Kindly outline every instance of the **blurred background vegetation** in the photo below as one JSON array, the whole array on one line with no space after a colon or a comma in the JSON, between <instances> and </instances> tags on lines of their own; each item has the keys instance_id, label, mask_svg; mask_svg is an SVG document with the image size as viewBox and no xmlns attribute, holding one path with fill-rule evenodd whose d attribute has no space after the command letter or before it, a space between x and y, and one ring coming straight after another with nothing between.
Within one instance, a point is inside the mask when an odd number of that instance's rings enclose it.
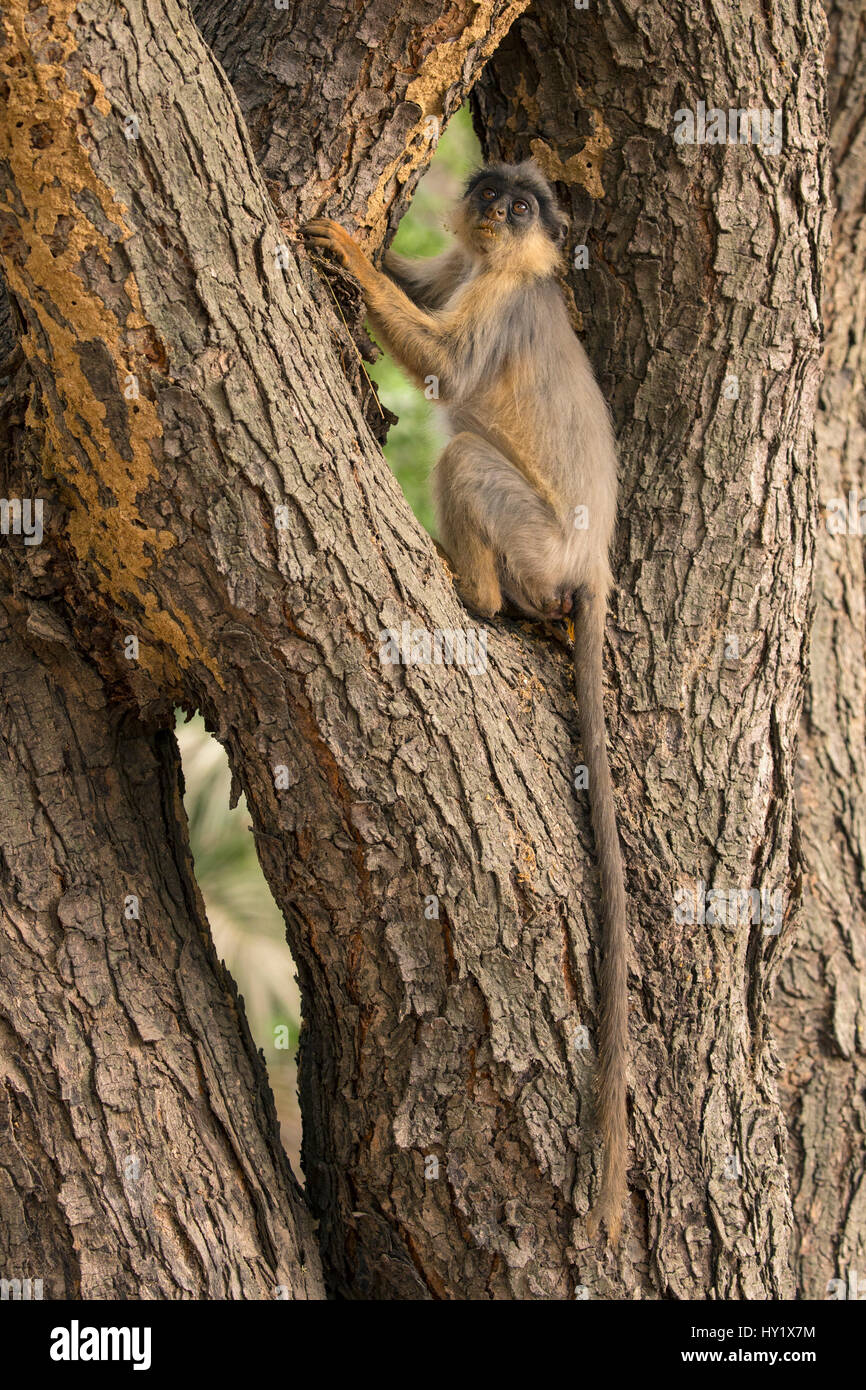
<instances>
[{"instance_id":1,"label":"blurred background vegetation","mask_svg":"<svg viewBox=\"0 0 866 1390\"><path fill-rule=\"evenodd\" d=\"M397 424L391 428L384 452L416 516L428 530L434 529L429 486L430 471L446 440L433 407L386 353L368 369L377 386L381 401L399 417ZM427 257L441 252L451 239L448 227L449 215L467 177L481 162L480 146L471 125L468 107L462 107L444 130L428 172L419 184L410 209L401 222L392 248L409 257Z\"/></svg>"},{"instance_id":2,"label":"blurred background vegetation","mask_svg":"<svg viewBox=\"0 0 866 1390\"><path fill-rule=\"evenodd\" d=\"M186 722L180 711L176 729L186 782L185 799L197 880L203 894L217 952L231 973L244 1000L252 1035L264 1054L280 1120L284 1145L299 1178L301 1129L296 1086L296 1055L300 1021L300 1007L294 967L286 944L284 922L266 884L258 862L245 800L229 811L230 772L224 750L207 732L200 716ZM385 353L369 370L383 403L400 418L390 431L384 451L416 516L430 530L433 525L428 476L445 439L431 405ZM449 241L448 217L465 179L482 158L466 107L461 109L451 120L395 238L394 248L407 256L437 255Z\"/></svg>"}]
</instances>

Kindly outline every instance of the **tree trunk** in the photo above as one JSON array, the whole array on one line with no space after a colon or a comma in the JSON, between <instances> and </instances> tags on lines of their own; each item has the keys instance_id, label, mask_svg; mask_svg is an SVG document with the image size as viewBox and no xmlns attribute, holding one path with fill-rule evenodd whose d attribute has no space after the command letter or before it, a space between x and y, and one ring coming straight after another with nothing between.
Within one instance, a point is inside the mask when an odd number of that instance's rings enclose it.
<instances>
[{"instance_id":1,"label":"tree trunk","mask_svg":"<svg viewBox=\"0 0 866 1390\"><path fill-rule=\"evenodd\" d=\"M0 810L0 926L3 942L0 982L0 1145L4 1156L0 1194L0 1268L4 1278L41 1281L43 1298L211 1299L322 1298L324 1290L313 1225L280 1144L273 1098L232 980L214 954L187 840L179 757L172 733L145 728L92 660L78 652L63 607L73 578L47 545L29 549L20 540L0 551L0 753L5 771ZM23 370L5 393L1 436L6 447L0 478L4 498L29 495L36 469L29 455L40 436L19 429L27 402ZM58 532L63 518L56 511L50 525Z\"/></svg>"},{"instance_id":2,"label":"tree trunk","mask_svg":"<svg viewBox=\"0 0 866 1390\"><path fill-rule=\"evenodd\" d=\"M494 156L533 156L572 204L575 244L588 247L588 266L568 276L586 345L612 401L623 461L610 654L618 698L612 736L641 819L626 846L633 906L636 1185L641 1187L651 1264L634 1277L640 1287L676 1297L790 1297L794 1290L791 1205L768 1004L773 978L791 946L799 887L792 770L808 642L816 495L813 416L819 373L821 261L828 223L820 16L784 3L770 20L759 4L694 7L637 5L583 11L563 2L533 6L500 46L477 87L477 128ZM676 144L674 114L702 100L708 108L783 107L784 143L776 155L753 145ZM697 882L724 892L751 890L784 897L784 926L776 935L774 922L679 925L671 909L672 892Z\"/></svg>"},{"instance_id":3,"label":"tree trunk","mask_svg":"<svg viewBox=\"0 0 866 1390\"><path fill-rule=\"evenodd\" d=\"M386 234L393 235L444 126L464 100L485 62L530 0L397 0L387 5L371 0L350 6L299 4L290 13L276 9L271 0L254 0L245 7L243 25L237 23L237 6L230 0L196 0L192 7L198 28L233 84L260 169L282 213L303 222L327 208L329 215L351 225L366 246L379 251Z\"/></svg>"},{"instance_id":4,"label":"tree trunk","mask_svg":"<svg viewBox=\"0 0 866 1390\"><path fill-rule=\"evenodd\" d=\"M706 12L632 3L602 17L543 0L498 49L482 80L483 137L491 151L534 153L571 204L590 267L569 277L588 347L611 399L623 449L622 510L609 648L611 746L631 904L633 1103L630 1233L617 1259L589 1243L584 1224L600 1169L592 1102L598 902L586 805L570 781L579 756L567 656L505 620L489 627L486 667L383 664L383 630L474 628L387 469L334 349L342 346L305 253L287 241L254 160L258 151L273 195L308 189L283 212L338 211L379 247L428 155L415 113L450 112L488 50L460 7L430 15L433 94L405 83L405 56L416 71L418 34L345 8L352 33L375 57L359 54L336 9L298 8L289 49L249 40L238 57L214 6L197 14L239 87L237 101L182 5L53 4L33 12L12 0L0 60L11 94L1 148L8 191L0 243L46 436L43 494L65 519L55 545L70 564L68 632L89 668L134 700L147 727L168 724L172 701L205 710L250 804L262 864L285 917L304 997L301 1079L306 1173L329 1287L347 1296L396 1298L789 1297L795 1289L792 1210L768 1013L770 986L791 940L798 885L792 766L808 634L817 494L813 437L827 197L821 17L784 3L771 22L756 1ZM780 154L674 143L674 111L695 101L757 103L785 106L785 142ZM784 927L682 924L673 895L696 884L785 895ZM273 1187L286 1252L293 1225L288 1188ZM179 1035L194 1056L203 1024L177 1008ZM307 81L322 48L336 55L333 84ZM481 7L498 37L521 5ZM348 110L358 149L333 138ZM268 1145L278 1144L265 1110L255 1118ZM178 844L165 794L159 822ZM138 662L123 659L128 637L138 637Z\"/></svg>"},{"instance_id":5,"label":"tree trunk","mask_svg":"<svg viewBox=\"0 0 866 1390\"><path fill-rule=\"evenodd\" d=\"M825 344L824 378L816 416L821 510L816 534L816 614L811 636L810 676L798 758L797 805L805 876L804 908L796 949L783 966L772 1018L784 1062L783 1092L792 1140L789 1149L797 1232L799 1285L812 1297L825 1297L829 1280L866 1268L866 575L863 574L866 519L859 521L859 501L866 495L866 8L860 0L829 6L828 89L836 209L823 305ZM830 531L839 519L839 501L853 512L864 533Z\"/></svg>"}]
</instances>

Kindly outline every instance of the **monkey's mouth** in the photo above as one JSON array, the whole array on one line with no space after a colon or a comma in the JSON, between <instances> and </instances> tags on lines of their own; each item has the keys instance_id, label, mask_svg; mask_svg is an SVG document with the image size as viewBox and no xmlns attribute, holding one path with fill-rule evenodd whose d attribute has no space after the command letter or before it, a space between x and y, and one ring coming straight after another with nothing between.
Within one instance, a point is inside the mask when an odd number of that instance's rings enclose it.
<instances>
[{"instance_id":1,"label":"monkey's mouth","mask_svg":"<svg viewBox=\"0 0 866 1390\"><path fill-rule=\"evenodd\" d=\"M485 237L494 239L498 236L499 228L489 223L483 223L478 226L477 230L479 234Z\"/></svg>"}]
</instances>

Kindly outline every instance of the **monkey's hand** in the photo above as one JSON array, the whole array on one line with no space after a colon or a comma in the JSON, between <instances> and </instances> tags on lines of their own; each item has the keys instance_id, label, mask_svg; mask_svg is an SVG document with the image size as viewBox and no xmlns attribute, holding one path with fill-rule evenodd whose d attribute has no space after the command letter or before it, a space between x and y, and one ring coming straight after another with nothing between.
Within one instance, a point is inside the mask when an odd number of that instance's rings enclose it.
<instances>
[{"instance_id":1,"label":"monkey's hand","mask_svg":"<svg viewBox=\"0 0 866 1390\"><path fill-rule=\"evenodd\" d=\"M369 259L346 230L333 220L325 218L314 218L302 228L302 234L311 244L331 251L341 263L359 282L363 286L371 274L376 273Z\"/></svg>"},{"instance_id":2,"label":"monkey's hand","mask_svg":"<svg viewBox=\"0 0 866 1390\"><path fill-rule=\"evenodd\" d=\"M445 392L454 350L445 340L441 323L431 314L413 303L399 286L387 276L376 270L369 258L345 229L330 219L314 218L301 229L310 244L330 250L359 284L374 328L383 345L388 348L409 373L422 381L430 374L440 379L440 394Z\"/></svg>"}]
</instances>

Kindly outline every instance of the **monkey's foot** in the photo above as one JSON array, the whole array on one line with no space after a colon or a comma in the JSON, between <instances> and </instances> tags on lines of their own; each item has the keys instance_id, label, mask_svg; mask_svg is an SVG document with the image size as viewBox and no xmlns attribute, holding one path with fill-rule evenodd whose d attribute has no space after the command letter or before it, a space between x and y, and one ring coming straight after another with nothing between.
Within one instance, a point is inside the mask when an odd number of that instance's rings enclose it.
<instances>
[{"instance_id":1,"label":"monkey's foot","mask_svg":"<svg viewBox=\"0 0 866 1390\"><path fill-rule=\"evenodd\" d=\"M560 621L554 621L542 620L540 627L541 632L568 652L572 651L574 643L574 634L570 619L565 619L564 624Z\"/></svg>"},{"instance_id":2,"label":"monkey's foot","mask_svg":"<svg viewBox=\"0 0 866 1390\"><path fill-rule=\"evenodd\" d=\"M542 600L538 605L539 611L543 617L549 620L566 619L573 612L573 596L570 589L559 593L550 598Z\"/></svg>"}]
</instances>

